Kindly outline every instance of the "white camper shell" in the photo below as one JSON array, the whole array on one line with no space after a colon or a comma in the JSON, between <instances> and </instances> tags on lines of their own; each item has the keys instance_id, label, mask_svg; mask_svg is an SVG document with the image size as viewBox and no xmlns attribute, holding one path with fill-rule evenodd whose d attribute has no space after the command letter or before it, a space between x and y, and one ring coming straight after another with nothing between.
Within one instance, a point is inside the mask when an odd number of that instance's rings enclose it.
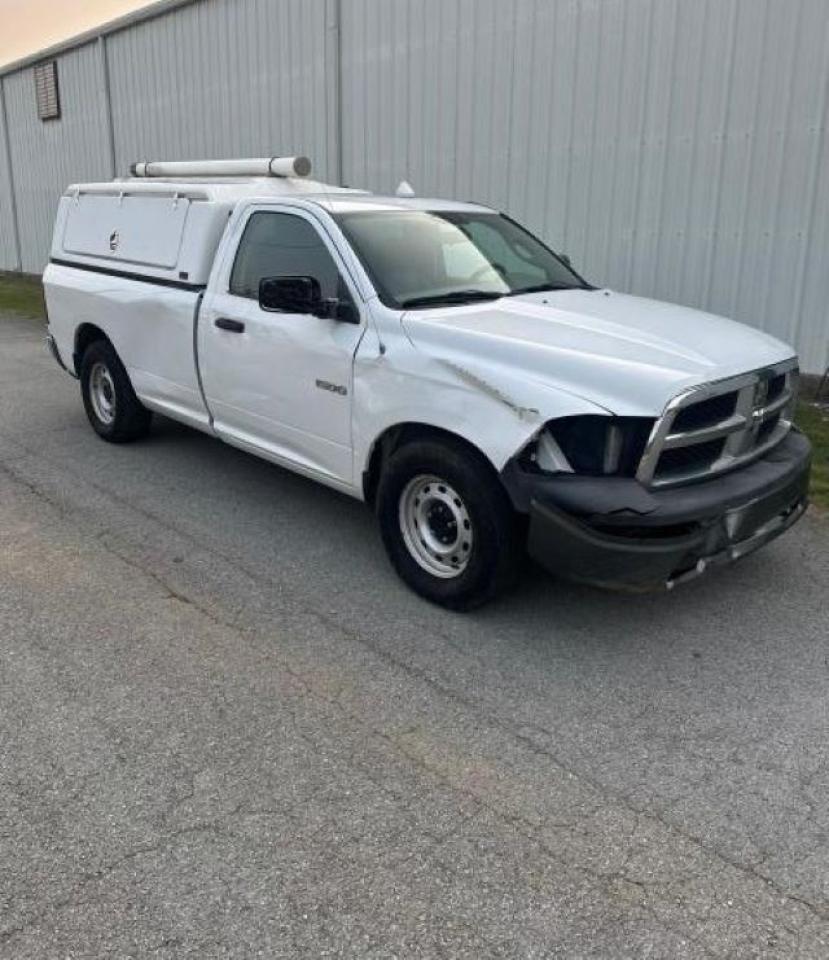
<instances>
[{"instance_id":1,"label":"white camper shell","mask_svg":"<svg viewBox=\"0 0 829 960\"><path fill-rule=\"evenodd\" d=\"M806 508L810 445L793 425L798 363L791 348L759 331L707 313L626 295L589 284L563 259L509 218L479 204L416 197L407 183L393 196L380 197L307 179L310 164L302 157L222 161L139 161L128 179L70 186L60 201L49 264L44 274L50 346L57 361L79 381L90 424L105 440L119 442L144 436L157 412L370 503L377 513L386 549L397 572L421 595L457 610L477 605L497 593L514 577L523 547L555 574L610 587L639 588L674 584L755 549L793 525Z\"/></svg>"},{"instance_id":2,"label":"white camper shell","mask_svg":"<svg viewBox=\"0 0 829 960\"><path fill-rule=\"evenodd\" d=\"M267 198L354 193L296 176L293 170L311 171L306 157L242 161L135 163L132 168L142 176L110 182L71 185L60 199L50 257L56 261L120 271L164 281L185 282L197 287L207 285L217 249L229 217L238 201L245 196Z\"/></svg>"}]
</instances>

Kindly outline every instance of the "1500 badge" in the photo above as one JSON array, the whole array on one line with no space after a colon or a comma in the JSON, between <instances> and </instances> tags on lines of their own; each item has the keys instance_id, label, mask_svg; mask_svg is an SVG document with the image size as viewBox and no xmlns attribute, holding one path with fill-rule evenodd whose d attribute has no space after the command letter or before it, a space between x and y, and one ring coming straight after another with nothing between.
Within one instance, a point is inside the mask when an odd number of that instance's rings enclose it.
<instances>
[{"instance_id":1,"label":"1500 badge","mask_svg":"<svg viewBox=\"0 0 829 960\"><path fill-rule=\"evenodd\" d=\"M347 396L347 388L344 386L332 383L328 381L317 379L315 382L317 387L324 390L343 396Z\"/></svg>"}]
</instances>

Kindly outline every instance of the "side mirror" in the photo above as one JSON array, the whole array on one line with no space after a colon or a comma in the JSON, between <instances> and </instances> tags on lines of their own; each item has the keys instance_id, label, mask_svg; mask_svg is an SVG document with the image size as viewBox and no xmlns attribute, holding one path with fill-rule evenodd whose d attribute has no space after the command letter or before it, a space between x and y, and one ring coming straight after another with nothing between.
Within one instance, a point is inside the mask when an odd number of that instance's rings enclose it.
<instances>
[{"instance_id":1,"label":"side mirror","mask_svg":"<svg viewBox=\"0 0 829 960\"><path fill-rule=\"evenodd\" d=\"M284 276L261 279L259 287L259 307L266 311L313 315L318 317L337 320L348 323L359 323L360 318L350 299L322 298L320 285L316 278L309 276Z\"/></svg>"},{"instance_id":2,"label":"side mirror","mask_svg":"<svg viewBox=\"0 0 829 960\"><path fill-rule=\"evenodd\" d=\"M261 279L259 287L259 305L264 310L303 314L319 314L324 306L319 283L316 279L310 276L284 276Z\"/></svg>"},{"instance_id":3,"label":"side mirror","mask_svg":"<svg viewBox=\"0 0 829 960\"><path fill-rule=\"evenodd\" d=\"M568 267L572 267L571 259L568 254L563 253L559 253L558 256L561 261Z\"/></svg>"}]
</instances>

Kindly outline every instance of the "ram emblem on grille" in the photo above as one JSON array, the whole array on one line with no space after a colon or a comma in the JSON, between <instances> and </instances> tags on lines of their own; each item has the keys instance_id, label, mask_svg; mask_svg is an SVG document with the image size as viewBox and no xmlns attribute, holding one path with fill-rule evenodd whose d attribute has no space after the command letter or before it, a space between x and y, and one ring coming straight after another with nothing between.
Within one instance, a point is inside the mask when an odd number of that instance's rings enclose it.
<instances>
[{"instance_id":1,"label":"ram emblem on grille","mask_svg":"<svg viewBox=\"0 0 829 960\"><path fill-rule=\"evenodd\" d=\"M756 384L754 394L754 409L755 415L761 414L768 400L769 392L769 378L761 377Z\"/></svg>"}]
</instances>

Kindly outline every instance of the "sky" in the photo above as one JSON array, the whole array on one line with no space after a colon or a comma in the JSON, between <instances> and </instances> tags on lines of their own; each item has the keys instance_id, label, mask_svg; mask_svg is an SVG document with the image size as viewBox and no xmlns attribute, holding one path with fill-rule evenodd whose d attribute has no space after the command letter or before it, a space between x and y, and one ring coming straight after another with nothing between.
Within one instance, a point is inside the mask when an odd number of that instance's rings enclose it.
<instances>
[{"instance_id":1,"label":"sky","mask_svg":"<svg viewBox=\"0 0 829 960\"><path fill-rule=\"evenodd\" d=\"M137 8L149 5L149 0L0 0L0 66L44 49L51 45L118 17Z\"/></svg>"}]
</instances>

